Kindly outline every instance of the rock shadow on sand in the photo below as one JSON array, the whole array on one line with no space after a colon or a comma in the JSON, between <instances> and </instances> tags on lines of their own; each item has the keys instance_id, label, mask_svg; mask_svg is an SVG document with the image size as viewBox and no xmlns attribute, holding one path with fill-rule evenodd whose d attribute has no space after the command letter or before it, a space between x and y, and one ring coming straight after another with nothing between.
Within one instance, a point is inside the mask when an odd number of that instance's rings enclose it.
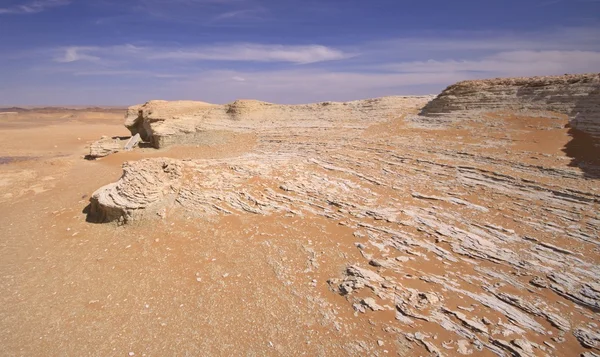
<instances>
[{"instance_id":1,"label":"rock shadow on sand","mask_svg":"<svg viewBox=\"0 0 600 357\"><path fill-rule=\"evenodd\" d=\"M582 115L586 117L588 122L598 123L597 128L591 129L600 130L600 118L594 118L591 116L600 116L600 87L579 100L570 115L571 121L568 125L569 129L568 133L573 139L565 145L562 150L566 155L572 159L569 166L579 168L583 171L584 177L594 179L600 179L600 137L595 137L581 129L581 123L578 123L578 117Z\"/></svg>"}]
</instances>

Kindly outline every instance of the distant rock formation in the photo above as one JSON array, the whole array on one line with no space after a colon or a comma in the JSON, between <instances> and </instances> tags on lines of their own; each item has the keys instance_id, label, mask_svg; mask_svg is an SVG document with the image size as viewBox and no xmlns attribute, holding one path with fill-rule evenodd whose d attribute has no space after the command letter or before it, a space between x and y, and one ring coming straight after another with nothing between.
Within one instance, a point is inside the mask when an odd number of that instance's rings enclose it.
<instances>
[{"instance_id":1,"label":"distant rock formation","mask_svg":"<svg viewBox=\"0 0 600 357\"><path fill-rule=\"evenodd\" d=\"M452 117L456 118L471 117L471 112L475 111L490 112L494 111L558 113L568 115L574 128L600 138L600 73L591 74L511 78L499 78L495 79L463 81L450 86L422 109L420 116L428 118L435 118Z\"/></svg>"},{"instance_id":2,"label":"distant rock formation","mask_svg":"<svg viewBox=\"0 0 600 357\"><path fill-rule=\"evenodd\" d=\"M238 100L230 104L220 105L194 101L168 101L156 100L130 107L126 116L125 125L134 135L139 133L143 141L150 142L156 149L176 144L205 144L215 140L214 133L220 131L248 132L261 127L290 127L330 126L341 120L364 127L378 121L382 121L408 107L418 109L434 97L431 96L411 96L407 97L388 97L340 103L335 101L301 105L279 105L253 100Z\"/></svg>"}]
</instances>

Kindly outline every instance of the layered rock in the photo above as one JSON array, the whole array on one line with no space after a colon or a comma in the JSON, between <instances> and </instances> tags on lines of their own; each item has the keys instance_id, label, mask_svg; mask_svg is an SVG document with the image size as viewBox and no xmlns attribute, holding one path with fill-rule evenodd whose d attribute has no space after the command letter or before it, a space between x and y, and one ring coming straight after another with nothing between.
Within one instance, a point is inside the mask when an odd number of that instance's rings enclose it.
<instances>
[{"instance_id":1,"label":"layered rock","mask_svg":"<svg viewBox=\"0 0 600 357\"><path fill-rule=\"evenodd\" d=\"M90 159L94 159L104 157L122 150L126 140L117 137L113 138L111 137L103 136L100 140L93 142L90 146L90 152L88 156L86 156Z\"/></svg>"},{"instance_id":2,"label":"layered rock","mask_svg":"<svg viewBox=\"0 0 600 357\"><path fill-rule=\"evenodd\" d=\"M94 193L91 198L90 215L97 223L116 221L126 222L143 217L148 212L158 213L160 209L172 204L179 187L182 174L182 163L176 160L164 159L157 159L153 160L143 160L136 162L126 163L123 168L124 172L121 178L118 182L105 186Z\"/></svg>"},{"instance_id":3,"label":"layered rock","mask_svg":"<svg viewBox=\"0 0 600 357\"><path fill-rule=\"evenodd\" d=\"M508 78L500 78L496 79L463 81L450 86L423 108L420 115L429 118L447 117L464 118L472 116L468 112L498 112L498 111L527 113L532 114L543 112L567 115L572 119L572 127L600 138L600 73L590 74L534 77Z\"/></svg>"},{"instance_id":4,"label":"layered rock","mask_svg":"<svg viewBox=\"0 0 600 357\"><path fill-rule=\"evenodd\" d=\"M238 100L230 104L221 105L192 101L151 101L144 104L130 107L126 116L125 125L133 135L139 133L144 141L151 142L156 149L175 144L206 144L218 140L218 131L248 132L275 126L291 128L304 128L313 126L330 127L340 122L345 122L350 125L364 127L398 114L409 108L419 109L431 99L431 95L420 97L389 97L341 103L329 102L301 105L280 105L252 100Z\"/></svg>"}]
</instances>

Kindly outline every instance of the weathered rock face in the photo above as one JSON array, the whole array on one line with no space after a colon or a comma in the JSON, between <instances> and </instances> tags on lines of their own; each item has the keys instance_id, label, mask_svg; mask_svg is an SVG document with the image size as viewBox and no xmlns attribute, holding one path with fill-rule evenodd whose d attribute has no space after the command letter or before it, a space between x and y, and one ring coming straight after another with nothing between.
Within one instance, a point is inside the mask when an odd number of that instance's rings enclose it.
<instances>
[{"instance_id":1,"label":"weathered rock face","mask_svg":"<svg viewBox=\"0 0 600 357\"><path fill-rule=\"evenodd\" d=\"M573 109L570 115L571 119L571 127L586 133L600 141L600 86L598 86L587 96L581 98Z\"/></svg>"},{"instance_id":2,"label":"weathered rock face","mask_svg":"<svg viewBox=\"0 0 600 357\"><path fill-rule=\"evenodd\" d=\"M253 100L238 100L228 105L220 105L191 101L151 101L144 104L130 107L126 116L125 125L133 135L139 133L144 141L151 142L154 147L161 148L175 144L207 144L218 139L218 131L246 132L273 126L292 128L298 128L314 126L330 127L341 121L347 122L349 125L365 127L378 121L384 120L410 107L420 108L433 97L423 96L420 97L389 97L341 103L329 102L301 105L279 105Z\"/></svg>"},{"instance_id":3,"label":"weathered rock face","mask_svg":"<svg viewBox=\"0 0 600 357\"><path fill-rule=\"evenodd\" d=\"M113 138L105 136L90 145L90 152L87 158L93 159L97 158L104 157L122 150L125 141L119 138Z\"/></svg>"},{"instance_id":4,"label":"weathered rock face","mask_svg":"<svg viewBox=\"0 0 600 357\"><path fill-rule=\"evenodd\" d=\"M110 184L99 189L91 196L90 218L97 222L107 222L114 221L127 222L133 219L140 218L149 212L155 213L172 203L180 185L183 164L176 160L162 159L144 160L125 164L123 168L124 172L120 180L116 183Z\"/></svg>"},{"instance_id":5,"label":"weathered rock face","mask_svg":"<svg viewBox=\"0 0 600 357\"><path fill-rule=\"evenodd\" d=\"M467 112L477 111L486 112L500 111L521 112L550 112L568 115L572 120L572 127L600 138L600 74L591 74L537 77L525 78L503 78L487 80L477 80L460 82L449 87L424 107L420 115L433 118L447 116L468 117Z\"/></svg>"}]
</instances>

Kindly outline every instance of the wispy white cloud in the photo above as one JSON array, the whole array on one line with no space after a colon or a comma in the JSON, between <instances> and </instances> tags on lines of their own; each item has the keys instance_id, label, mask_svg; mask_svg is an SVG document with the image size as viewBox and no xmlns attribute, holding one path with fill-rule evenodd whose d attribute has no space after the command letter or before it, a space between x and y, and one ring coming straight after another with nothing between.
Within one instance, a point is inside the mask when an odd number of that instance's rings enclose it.
<instances>
[{"instance_id":1,"label":"wispy white cloud","mask_svg":"<svg viewBox=\"0 0 600 357\"><path fill-rule=\"evenodd\" d=\"M69 5L71 2L71 0L39 0L9 7L0 8L0 14L30 14L42 12L50 8Z\"/></svg>"},{"instance_id":2,"label":"wispy white cloud","mask_svg":"<svg viewBox=\"0 0 600 357\"><path fill-rule=\"evenodd\" d=\"M480 76L527 76L549 74L557 74L569 72L592 72L597 70L600 62L600 52L588 51L511 51L507 52L501 52L475 59L458 59L415 61L383 64L382 68L395 72L414 73L445 73L468 72L478 72Z\"/></svg>"},{"instance_id":3,"label":"wispy white cloud","mask_svg":"<svg viewBox=\"0 0 600 357\"><path fill-rule=\"evenodd\" d=\"M152 71L134 70L77 70L72 72L72 74L78 76L108 76L131 77L135 77L158 78L164 79L179 78L183 78L188 77L184 74L170 74L160 73Z\"/></svg>"},{"instance_id":4,"label":"wispy white cloud","mask_svg":"<svg viewBox=\"0 0 600 357\"><path fill-rule=\"evenodd\" d=\"M129 44L124 45L106 46L72 46L53 49L49 51L52 55L55 62L61 63L84 62L92 62L106 65L120 63L124 65L131 61L134 56L145 50L146 49Z\"/></svg>"},{"instance_id":5,"label":"wispy white cloud","mask_svg":"<svg viewBox=\"0 0 600 357\"><path fill-rule=\"evenodd\" d=\"M148 60L163 61L167 60L176 61L237 61L260 62L283 62L299 64L305 64L349 58L353 55L327 46L317 45L308 45L304 46L292 45L276 45L250 44L211 45L207 46L178 48L162 47L139 47L131 45L124 45L101 47L92 46L70 47L59 49L60 55L55 57L55 61L63 63L81 61L96 61L121 59L130 61L140 56Z\"/></svg>"},{"instance_id":6,"label":"wispy white cloud","mask_svg":"<svg viewBox=\"0 0 600 357\"><path fill-rule=\"evenodd\" d=\"M353 55L342 51L330 47L319 45L308 45L304 46L296 45L274 45L252 44L235 44L231 45L220 45L178 50L158 51L148 58L155 59L184 60L241 61L268 62L285 62L302 64L345 59Z\"/></svg>"},{"instance_id":7,"label":"wispy white cloud","mask_svg":"<svg viewBox=\"0 0 600 357\"><path fill-rule=\"evenodd\" d=\"M425 34L420 36L406 37L376 41L367 44L361 45L361 49L385 60L396 57L421 57L428 57L432 59L443 57L469 57L485 55L491 53L517 51L600 51L600 44L598 40L599 26L590 27L560 27L541 31L525 32L456 32Z\"/></svg>"},{"instance_id":8,"label":"wispy white cloud","mask_svg":"<svg viewBox=\"0 0 600 357\"><path fill-rule=\"evenodd\" d=\"M265 8L259 7L255 7L257 8L242 9L224 12L217 15L212 18L209 22L209 24L215 24L213 23L229 20L236 20L245 19L243 20L253 19L257 20L261 18L259 15L267 12Z\"/></svg>"},{"instance_id":9,"label":"wispy white cloud","mask_svg":"<svg viewBox=\"0 0 600 357\"><path fill-rule=\"evenodd\" d=\"M114 0L110 0L125 8L130 8L136 16L143 14L162 21L181 23L189 23L209 25L214 25L222 22L227 19L253 19L255 15L265 9L258 6L250 0L131 0L126 2Z\"/></svg>"},{"instance_id":10,"label":"wispy white cloud","mask_svg":"<svg viewBox=\"0 0 600 357\"><path fill-rule=\"evenodd\" d=\"M78 47L74 46L72 47L68 47L64 49L64 53L54 59L56 62L67 63L79 61L94 61L96 62L101 60L100 57L90 55L86 53L92 51L97 50L97 47Z\"/></svg>"}]
</instances>

